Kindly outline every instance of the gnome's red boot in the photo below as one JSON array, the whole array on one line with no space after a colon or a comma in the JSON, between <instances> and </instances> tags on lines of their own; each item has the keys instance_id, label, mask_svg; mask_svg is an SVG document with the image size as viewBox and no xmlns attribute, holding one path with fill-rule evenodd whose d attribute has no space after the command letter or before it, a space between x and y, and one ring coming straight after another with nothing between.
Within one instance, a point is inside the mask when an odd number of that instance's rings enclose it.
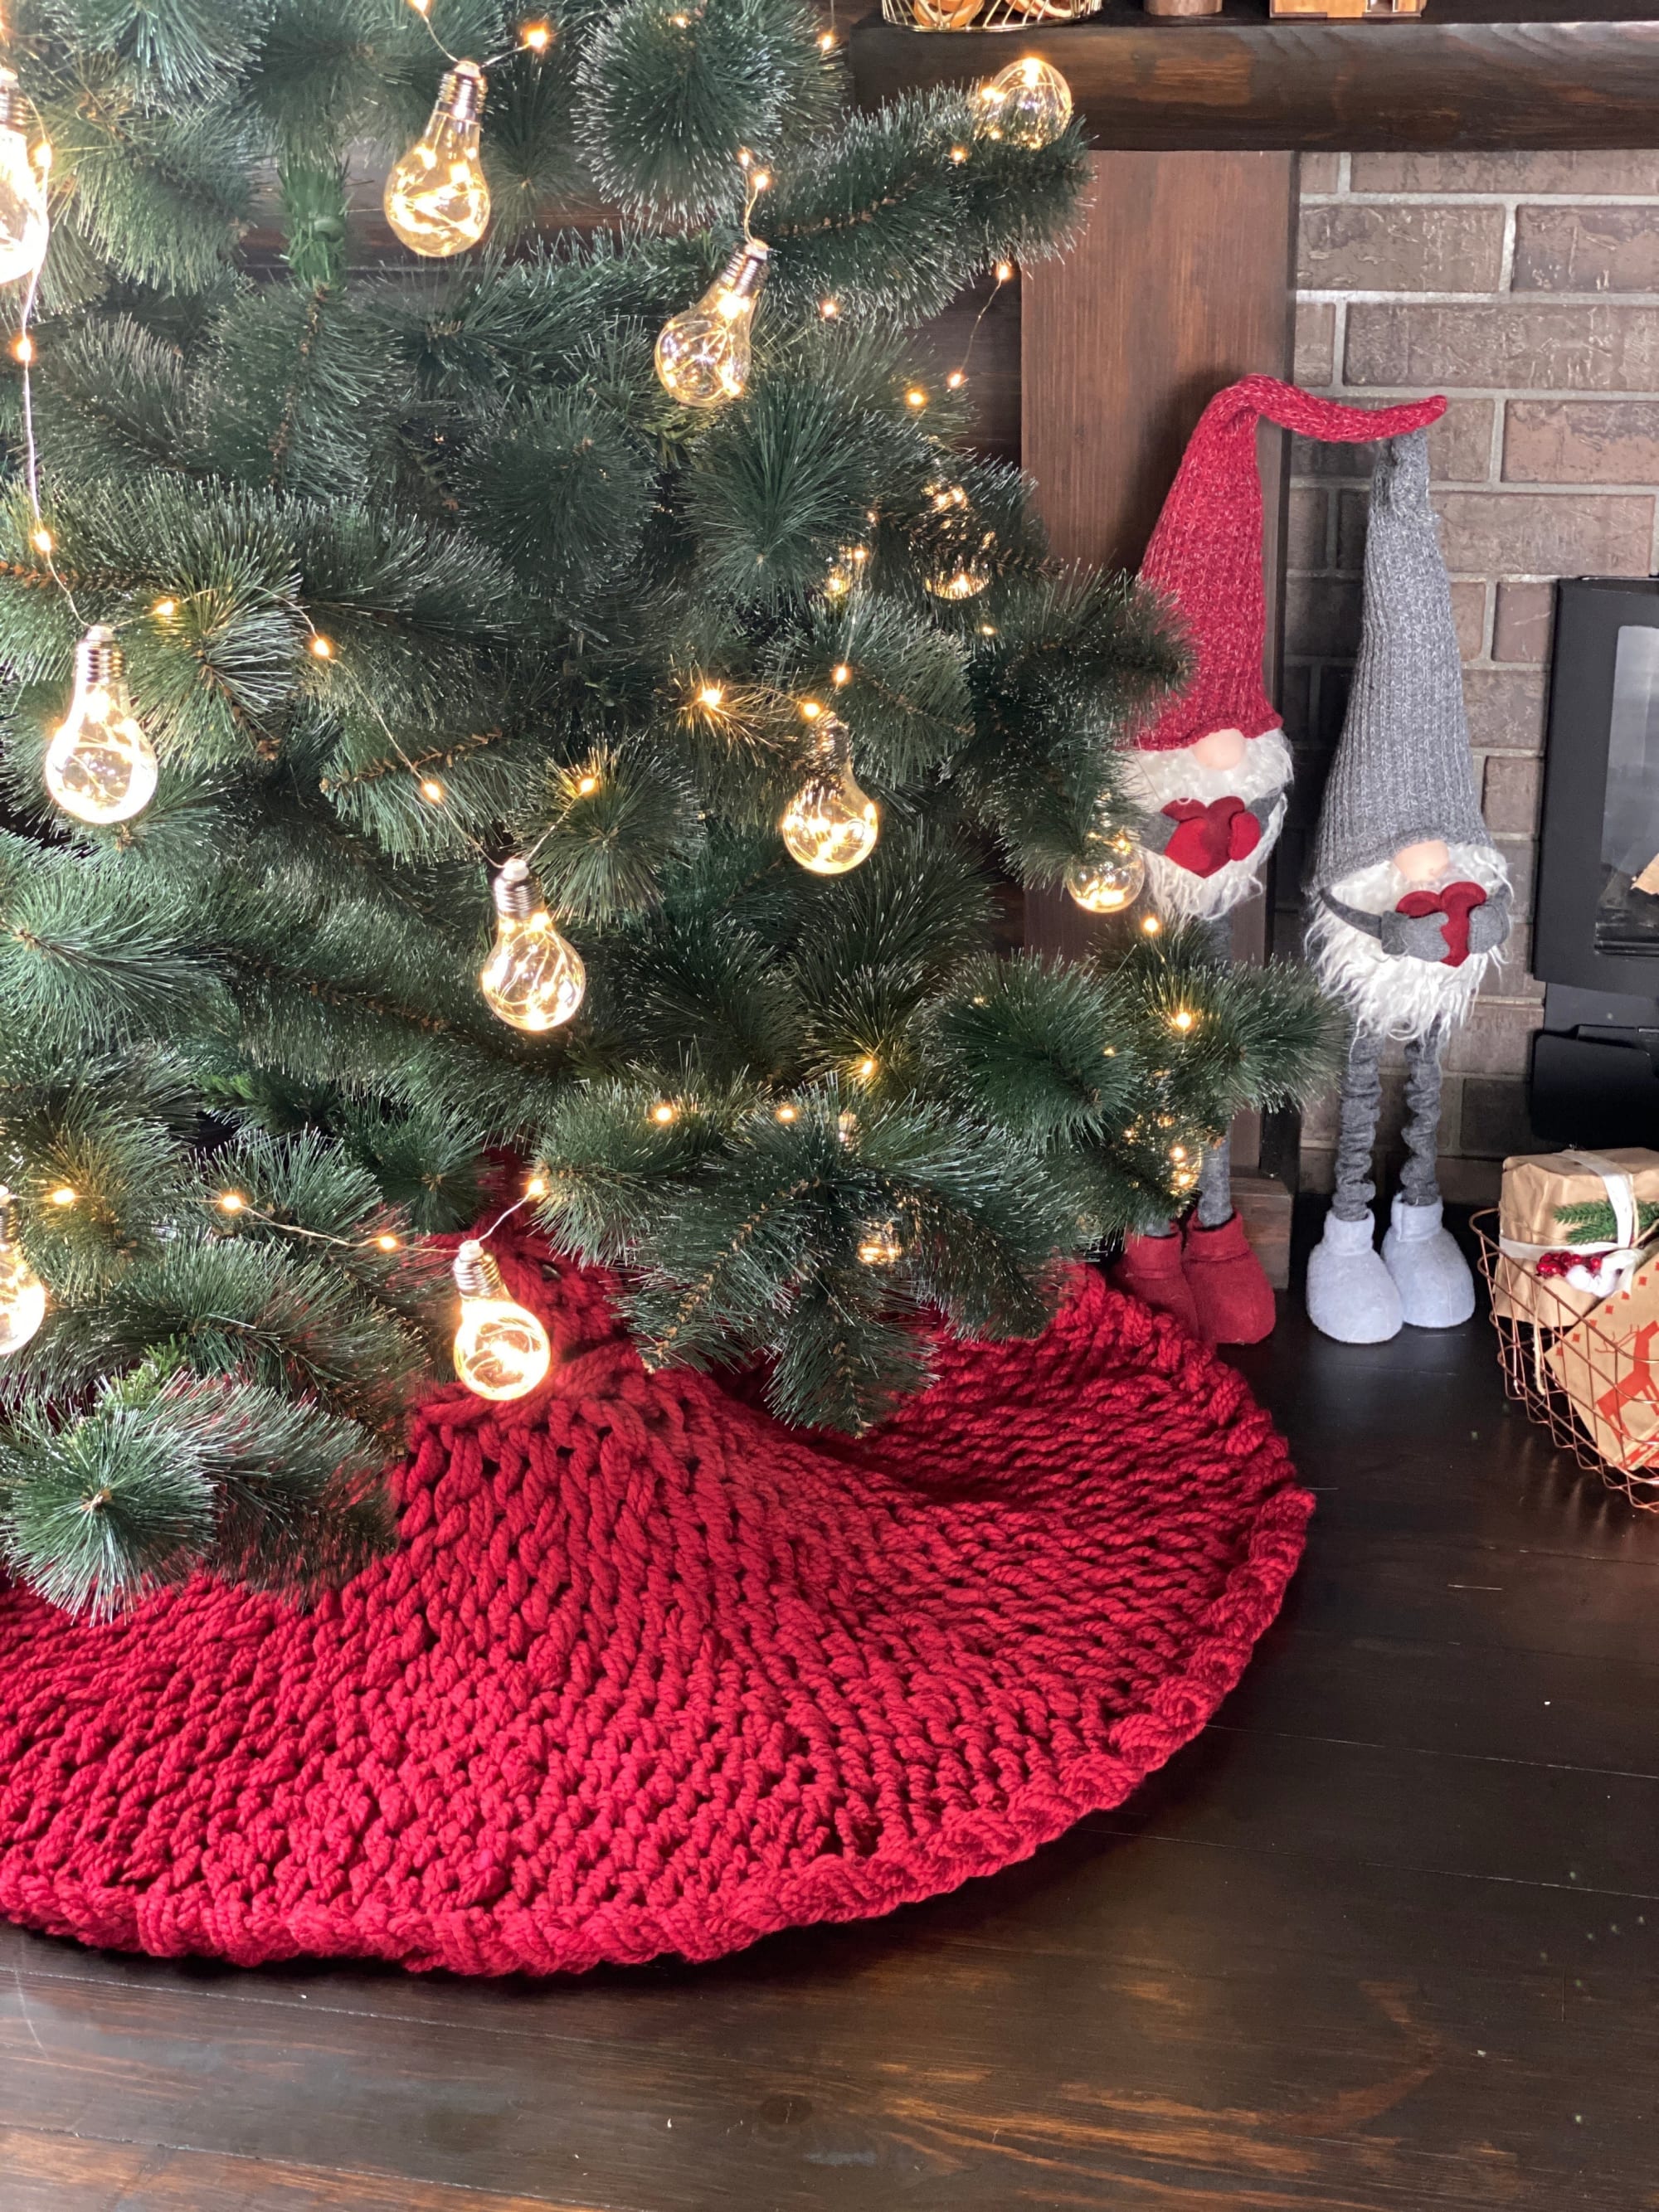
<instances>
[{"instance_id":1,"label":"gnome's red boot","mask_svg":"<svg viewBox=\"0 0 1659 2212\"><path fill-rule=\"evenodd\" d=\"M1240 1216L1235 1212L1225 1222L1213 1228L1200 1227L1194 1218L1187 1230L1182 1262L1190 1299L1196 1311L1199 1333L1209 1343L1228 1345L1254 1344L1266 1339L1275 1327L1276 1313L1273 1293L1261 1264L1249 1243Z\"/></svg>"},{"instance_id":2,"label":"gnome's red boot","mask_svg":"<svg viewBox=\"0 0 1659 2212\"><path fill-rule=\"evenodd\" d=\"M1201 1334L1200 1318L1182 1264L1182 1237L1175 1226L1164 1237L1128 1236L1122 1255L1107 1269L1113 1286L1137 1297L1154 1310L1170 1314L1196 1336Z\"/></svg>"}]
</instances>

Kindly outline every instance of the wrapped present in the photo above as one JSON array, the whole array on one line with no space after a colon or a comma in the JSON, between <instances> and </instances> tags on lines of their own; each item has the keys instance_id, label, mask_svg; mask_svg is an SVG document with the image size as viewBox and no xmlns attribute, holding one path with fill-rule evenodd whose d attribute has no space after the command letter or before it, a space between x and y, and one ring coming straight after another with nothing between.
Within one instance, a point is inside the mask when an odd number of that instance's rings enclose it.
<instances>
[{"instance_id":1,"label":"wrapped present","mask_svg":"<svg viewBox=\"0 0 1659 2212\"><path fill-rule=\"evenodd\" d=\"M1609 1297L1549 1342L1543 1359L1607 1467L1659 1484L1659 1258L1650 1257Z\"/></svg>"},{"instance_id":2,"label":"wrapped present","mask_svg":"<svg viewBox=\"0 0 1659 2212\"><path fill-rule=\"evenodd\" d=\"M1565 1328L1607 1298L1639 1264L1659 1225L1659 1152L1632 1147L1601 1152L1574 1151L1510 1158L1504 1165L1499 1222L1499 1255L1493 1277L1494 1310L1499 1318L1528 1321L1552 1328Z\"/></svg>"}]
</instances>

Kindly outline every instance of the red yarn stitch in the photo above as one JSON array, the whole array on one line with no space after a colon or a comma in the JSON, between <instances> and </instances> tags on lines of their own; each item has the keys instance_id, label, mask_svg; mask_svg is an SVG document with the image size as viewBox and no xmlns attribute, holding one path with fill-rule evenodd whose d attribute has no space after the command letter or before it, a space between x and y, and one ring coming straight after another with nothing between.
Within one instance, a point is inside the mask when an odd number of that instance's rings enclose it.
<instances>
[{"instance_id":1,"label":"red yarn stitch","mask_svg":"<svg viewBox=\"0 0 1659 2212\"><path fill-rule=\"evenodd\" d=\"M1296 1566L1311 1499L1294 1486L1285 1448L1238 1377L1164 1319L1082 1271L1058 1321L1036 1342L941 1347L937 1384L860 1442L795 1437L696 1374L646 1375L592 1274L543 1279L530 1245L501 1251L513 1295L546 1311L561 1359L550 1385L514 1407L446 1389L422 1408L400 1482L401 1549L311 1610L199 1581L112 1626L78 1626L17 1589L0 1595L0 1912L52 1933L165 1955L204 1951L243 1965L299 1954L365 1955L472 1974L576 1970L674 1952L708 1959L787 1925L875 1915L1018 1860L1090 1810L1115 1805L1200 1729L1237 1680Z\"/></svg>"}]
</instances>

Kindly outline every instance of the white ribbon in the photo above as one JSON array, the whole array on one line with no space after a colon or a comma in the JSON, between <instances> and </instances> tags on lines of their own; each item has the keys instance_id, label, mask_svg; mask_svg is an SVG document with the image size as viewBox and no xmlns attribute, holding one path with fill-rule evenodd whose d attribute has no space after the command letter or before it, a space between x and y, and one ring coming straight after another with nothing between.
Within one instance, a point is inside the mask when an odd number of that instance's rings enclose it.
<instances>
[{"instance_id":1,"label":"white ribbon","mask_svg":"<svg viewBox=\"0 0 1659 2212\"><path fill-rule=\"evenodd\" d=\"M1614 1216L1615 1242L1575 1246L1530 1243L1499 1236L1499 1248L1504 1255L1517 1261L1534 1261L1548 1252L1566 1249L1583 1252L1583 1260L1568 1270L1563 1280L1574 1290L1601 1298L1610 1296L1625 1283L1650 1248L1638 1243L1638 1211L1633 1181L1626 1171L1597 1152L1570 1151L1562 1156L1602 1178Z\"/></svg>"}]
</instances>

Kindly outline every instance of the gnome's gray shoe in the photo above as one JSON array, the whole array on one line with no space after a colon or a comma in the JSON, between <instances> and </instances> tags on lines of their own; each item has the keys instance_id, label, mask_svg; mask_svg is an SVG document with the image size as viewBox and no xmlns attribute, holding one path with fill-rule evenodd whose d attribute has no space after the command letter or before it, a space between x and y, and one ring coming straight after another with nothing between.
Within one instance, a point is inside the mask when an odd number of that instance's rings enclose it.
<instances>
[{"instance_id":1,"label":"gnome's gray shoe","mask_svg":"<svg viewBox=\"0 0 1659 2212\"><path fill-rule=\"evenodd\" d=\"M1374 1247L1375 1223L1369 1211L1361 1219L1348 1221L1328 1213L1321 1242L1310 1257L1306 1290L1307 1310L1316 1328L1337 1341L1352 1344L1381 1343L1396 1336L1402 1324L1401 1298L1394 1277Z\"/></svg>"},{"instance_id":2,"label":"gnome's gray shoe","mask_svg":"<svg viewBox=\"0 0 1659 2212\"><path fill-rule=\"evenodd\" d=\"M1475 1290L1471 1271L1450 1232L1443 1227L1441 1201L1421 1206L1407 1204L1402 1192L1394 1198L1390 1227L1382 1241L1382 1257L1396 1287L1401 1313L1407 1325L1439 1329L1456 1326L1470 1318L1475 1309Z\"/></svg>"}]
</instances>

